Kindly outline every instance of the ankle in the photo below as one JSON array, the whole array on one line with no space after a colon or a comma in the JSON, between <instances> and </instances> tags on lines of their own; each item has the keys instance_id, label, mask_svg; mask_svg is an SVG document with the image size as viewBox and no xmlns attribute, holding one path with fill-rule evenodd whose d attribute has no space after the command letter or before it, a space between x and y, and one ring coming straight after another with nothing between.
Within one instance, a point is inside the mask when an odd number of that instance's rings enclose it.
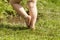
<instances>
[{"instance_id":1,"label":"ankle","mask_svg":"<svg viewBox=\"0 0 60 40\"><path fill-rule=\"evenodd\" d=\"M35 25L31 25L30 27L31 29L35 29Z\"/></svg>"}]
</instances>

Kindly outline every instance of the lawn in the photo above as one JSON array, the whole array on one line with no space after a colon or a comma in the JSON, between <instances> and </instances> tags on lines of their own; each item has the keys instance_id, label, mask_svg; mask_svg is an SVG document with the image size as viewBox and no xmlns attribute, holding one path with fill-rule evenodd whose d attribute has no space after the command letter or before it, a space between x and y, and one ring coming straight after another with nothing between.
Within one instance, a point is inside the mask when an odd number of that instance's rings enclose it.
<instances>
[{"instance_id":1,"label":"lawn","mask_svg":"<svg viewBox=\"0 0 60 40\"><path fill-rule=\"evenodd\" d=\"M8 24L4 23L6 24L2 23L0 25L0 40L60 40L60 21L56 19L50 20L45 20L47 19L43 20L41 18L39 22L39 19L36 24L36 29L34 30L29 29L25 26L18 24L13 24L15 25L11 24Z\"/></svg>"},{"instance_id":2,"label":"lawn","mask_svg":"<svg viewBox=\"0 0 60 40\"><path fill-rule=\"evenodd\" d=\"M20 23L20 21L16 21L15 20L17 19L13 18L15 19L11 18L14 16L12 16L8 14L10 13L15 16L14 17L16 17L15 11L14 11L9 3L5 0L5 2L1 0L0 3L0 40L60 40L60 0L55 1L57 0L38 0L37 5L38 12L38 16L36 24L36 29L34 30L28 29L26 25L25 24L25 23ZM26 1L24 1L20 3L26 8L24 9L28 10L26 7ZM21 22L23 22L23 20L21 20ZM4 2L5 4L6 5L3 4ZM2 2L1 3L1 1L2 1ZM3 14L4 14L4 15L3 16ZM8 17L9 17L9 18L8 19ZM18 19L19 19L19 18L18 17ZM16 22L18 23L15 23Z\"/></svg>"}]
</instances>

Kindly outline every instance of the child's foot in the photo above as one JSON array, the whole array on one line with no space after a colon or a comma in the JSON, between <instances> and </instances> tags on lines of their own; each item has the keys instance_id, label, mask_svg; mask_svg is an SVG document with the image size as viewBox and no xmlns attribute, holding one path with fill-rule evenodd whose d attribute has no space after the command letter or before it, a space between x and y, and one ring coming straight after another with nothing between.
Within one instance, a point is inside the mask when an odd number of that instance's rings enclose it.
<instances>
[{"instance_id":1,"label":"child's foot","mask_svg":"<svg viewBox=\"0 0 60 40\"><path fill-rule=\"evenodd\" d=\"M31 16L28 16L25 20L26 24L29 29L35 30L35 26L31 24Z\"/></svg>"},{"instance_id":2,"label":"child's foot","mask_svg":"<svg viewBox=\"0 0 60 40\"><path fill-rule=\"evenodd\" d=\"M28 16L25 21L28 28L30 28L31 16Z\"/></svg>"},{"instance_id":3,"label":"child's foot","mask_svg":"<svg viewBox=\"0 0 60 40\"><path fill-rule=\"evenodd\" d=\"M30 24L30 29L35 30L35 26L31 26Z\"/></svg>"}]
</instances>

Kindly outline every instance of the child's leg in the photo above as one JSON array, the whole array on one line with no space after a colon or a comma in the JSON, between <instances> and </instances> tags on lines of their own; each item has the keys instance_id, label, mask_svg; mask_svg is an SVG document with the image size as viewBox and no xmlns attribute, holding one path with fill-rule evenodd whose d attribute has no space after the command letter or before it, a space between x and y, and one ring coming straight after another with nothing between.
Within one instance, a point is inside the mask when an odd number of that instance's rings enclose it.
<instances>
[{"instance_id":1,"label":"child's leg","mask_svg":"<svg viewBox=\"0 0 60 40\"><path fill-rule=\"evenodd\" d=\"M37 17L37 11L36 2L38 1L34 0L29 0L28 3L29 13L31 17L31 23L30 27L34 29L35 27L35 25Z\"/></svg>"},{"instance_id":2,"label":"child's leg","mask_svg":"<svg viewBox=\"0 0 60 40\"><path fill-rule=\"evenodd\" d=\"M18 13L23 17L25 18L29 15L25 12L24 8L18 3L22 0L10 0L10 2L13 7L17 12Z\"/></svg>"},{"instance_id":3,"label":"child's leg","mask_svg":"<svg viewBox=\"0 0 60 40\"><path fill-rule=\"evenodd\" d=\"M10 0L10 2L13 7L16 11L18 13L24 18L25 18L25 19L27 22L28 25L29 23L28 19L29 20L30 20L30 16L26 13L24 9L19 3L21 0Z\"/></svg>"}]
</instances>

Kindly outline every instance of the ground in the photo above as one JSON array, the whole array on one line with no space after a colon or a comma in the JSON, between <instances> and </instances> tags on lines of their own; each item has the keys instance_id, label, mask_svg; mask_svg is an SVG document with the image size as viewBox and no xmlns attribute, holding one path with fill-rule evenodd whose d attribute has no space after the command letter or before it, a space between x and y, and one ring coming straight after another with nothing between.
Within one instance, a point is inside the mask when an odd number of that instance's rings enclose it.
<instances>
[{"instance_id":1,"label":"ground","mask_svg":"<svg viewBox=\"0 0 60 40\"><path fill-rule=\"evenodd\" d=\"M24 22L24 24L22 20L19 20L19 21L15 21L19 19L19 16L18 19L17 18L15 18L16 17L15 11L13 9L11 6L8 2L5 2L1 0L0 3L1 6L0 6L0 40L60 40L60 0L58 0L56 1L56 0L38 0L38 2L37 1L38 17L37 16L36 29L34 30L28 29ZM23 2L21 2L22 6L24 6L27 12L28 9L26 8L26 3L27 1L23 1ZM20 22L19 21L21 21L23 23L19 24ZM15 15L13 18L11 15ZM9 16L10 13L12 14ZM4 14L3 17L2 14ZM4 0L7 1L7 0ZM5 14L4 13L5 13ZM10 23L9 22L10 22ZM15 22L15 23L14 22ZM17 23L16 22L17 22ZM15 24L16 23L16 24Z\"/></svg>"},{"instance_id":2,"label":"ground","mask_svg":"<svg viewBox=\"0 0 60 40\"><path fill-rule=\"evenodd\" d=\"M36 24L36 29L34 30L29 29L26 26L21 26L21 25L12 25L12 24L0 24L0 40L60 40L60 26L58 24L56 24L57 22L55 23L55 22L52 21L50 23L48 23L49 21L48 22L46 21L47 23L44 24L41 24L41 26L38 26L38 24ZM50 23L53 23L53 25L52 24L50 25ZM54 25L54 22L56 25ZM39 25L40 25L40 24ZM43 26L44 25L44 26Z\"/></svg>"}]
</instances>

